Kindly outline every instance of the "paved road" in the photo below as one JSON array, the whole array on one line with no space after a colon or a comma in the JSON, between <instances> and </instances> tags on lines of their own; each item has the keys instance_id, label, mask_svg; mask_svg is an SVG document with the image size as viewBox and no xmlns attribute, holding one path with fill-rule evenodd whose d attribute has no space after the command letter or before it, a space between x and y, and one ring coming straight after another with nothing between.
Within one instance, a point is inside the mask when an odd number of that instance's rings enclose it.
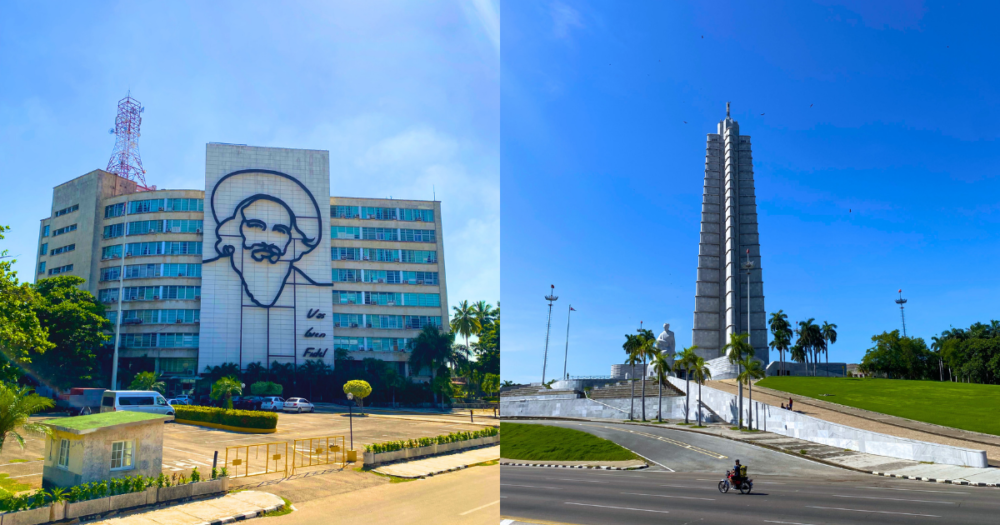
<instances>
[{"instance_id":1,"label":"paved road","mask_svg":"<svg viewBox=\"0 0 1000 525\"><path fill-rule=\"evenodd\" d=\"M542 424L581 430L615 442L656 463L660 469L669 471L710 473L721 477L738 459L750 468L751 475L763 474L813 476L821 475L832 476L843 475L844 470L785 454L722 438L667 428L654 428L643 426L588 422L518 420L513 423Z\"/></svg>"},{"instance_id":2,"label":"paved road","mask_svg":"<svg viewBox=\"0 0 1000 525\"><path fill-rule=\"evenodd\" d=\"M622 472L522 467L501 467L501 516L513 518L588 525L631 523L766 523L810 525L860 523L992 523L1000 513L1000 489L974 488L881 478L829 467L791 456L719 438L673 430L610 424L560 422L556 425L579 429L613 440L663 465L643 471ZM736 456L748 463L755 486L754 494L720 493L716 487L725 470Z\"/></svg>"},{"instance_id":3,"label":"paved road","mask_svg":"<svg viewBox=\"0 0 1000 525\"><path fill-rule=\"evenodd\" d=\"M294 496L289 496L298 510L286 516L266 519L267 525L300 524L326 525L332 523L340 525L435 525L439 524L472 525L496 525L499 521L499 487L500 475L499 466L474 467L421 480L396 484L386 484L363 490L297 503Z\"/></svg>"}]
</instances>

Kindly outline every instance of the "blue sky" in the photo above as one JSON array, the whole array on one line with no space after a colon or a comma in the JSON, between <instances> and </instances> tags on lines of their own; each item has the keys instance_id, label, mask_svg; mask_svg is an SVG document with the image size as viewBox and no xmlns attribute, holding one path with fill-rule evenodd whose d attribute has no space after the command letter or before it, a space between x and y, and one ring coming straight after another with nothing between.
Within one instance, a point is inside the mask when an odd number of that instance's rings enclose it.
<instances>
[{"instance_id":1,"label":"blue sky","mask_svg":"<svg viewBox=\"0 0 1000 525\"><path fill-rule=\"evenodd\" d=\"M503 4L501 103L502 256L506 338L502 353L502 379L523 382L540 380L547 308L543 297L553 283L557 294L550 345L549 378L562 372L568 302L576 308L569 343L570 375L607 375L612 363L623 361L622 341L643 322L659 333L662 322L670 322L680 348L691 344L705 138L723 117L728 100L744 134L752 136L767 312L783 309L793 322L812 317L839 325L839 341L832 347L830 361L858 362L875 334L901 328L896 289L905 293L907 333L927 339L947 328L1000 318L1000 197L998 132L1000 72L995 56L996 3L826 1L810 2L508 2Z\"/></svg>"},{"instance_id":2,"label":"blue sky","mask_svg":"<svg viewBox=\"0 0 1000 525\"><path fill-rule=\"evenodd\" d=\"M360 2L127 2L65 3L47 7L31 2L4 2L0 9L0 141L0 222L13 228L1 245L19 258L15 268L22 280L32 280L39 221L50 213L52 187L97 168L105 169L114 144L113 127L117 101L129 92L145 106L140 148L148 182L162 188L204 188L205 143L213 141L255 145L330 150L332 193L343 196L431 199L434 193L441 200L450 304L465 300L500 300L499 61L499 17L496 2L478 0L470 2L431 1L382 3L377 10Z\"/></svg>"}]
</instances>

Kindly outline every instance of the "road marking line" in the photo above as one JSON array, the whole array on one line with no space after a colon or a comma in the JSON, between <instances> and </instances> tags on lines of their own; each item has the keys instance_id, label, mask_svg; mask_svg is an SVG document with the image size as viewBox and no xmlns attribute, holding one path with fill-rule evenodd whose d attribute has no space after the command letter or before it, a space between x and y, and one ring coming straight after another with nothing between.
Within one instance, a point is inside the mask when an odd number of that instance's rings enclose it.
<instances>
[{"instance_id":1,"label":"road marking line","mask_svg":"<svg viewBox=\"0 0 1000 525\"><path fill-rule=\"evenodd\" d=\"M667 511L653 510L623 507L611 506L600 505L580 503L570 502L564 502L564 504L573 505L604 508L619 510L627 510L648 512L659 513L670 513Z\"/></svg>"},{"instance_id":2,"label":"road marking line","mask_svg":"<svg viewBox=\"0 0 1000 525\"><path fill-rule=\"evenodd\" d=\"M501 483L500 486L513 486L517 487L536 488L548 489L557 490L561 490L561 489L553 487L543 487L526 485L512 484L507 484Z\"/></svg>"},{"instance_id":3,"label":"road marking line","mask_svg":"<svg viewBox=\"0 0 1000 525\"><path fill-rule=\"evenodd\" d=\"M808 506L805 508L811 508L829 510L838 510L858 512L873 513L889 514L900 515L917 516L926 517L933 517L937 518L942 517L937 515L932 515L908 513L898 512L882 511L866 510L857 509L837 508L817 506Z\"/></svg>"},{"instance_id":4,"label":"road marking line","mask_svg":"<svg viewBox=\"0 0 1000 525\"><path fill-rule=\"evenodd\" d=\"M194 452L163 446L162 448L165 449L177 451L186 453L205 458L213 459L212 457Z\"/></svg>"},{"instance_id":5,"label":"road marking line","mask_svg":"<svg viewBox=\"0 0 1000 525\"><path fill-rule=\"evenodd\" d=\"M772 523L790 525L811 525L813 524L808 524L796 522L773 521L770 520L762 520L767 523Z\"/></svg>"},{"instance_id":6,"label":"road marking line","mask_svg":"<svg viewBox=\"0 0 1000 525\"><path fill-rule=\"evenodd\" d=\"M882 487L866 487L866 489L888 490L905 491L911 491L931 493L962 494L964 495L970 492L958 489L954 490L947 490L943 491L935 490L909 489L898 488Z\"/></svg>"},{"instance_id":7,"label":"road marking line","mask_svg":"<svg viewBox=\"0 0 1000 525\"><path fill-rule=\"evenodd\" d=\"M495 505L499 503L499 499L495 501L467 511L459 514L460 516L464 516L473 512Z\"/></svg>"},{"instance_id":8,"label":"road marking line","mask_svg":"<svg viewBox=\"0 0 1000 525\"><path fill-rule=\"evenodd\" d=\"M728 457L715 452L672 439L641 432L600 425L580 425L583 426L591 426L614 430L626 433L630 433L647 437L668 443L705 455L718 459L728 459Z\"/></svg>"},{"instance_id":9,"label":"road marking line","mask_svg":"<svg viewBox=\"0 0 1000 525\"><path fill-rule=\"evenodd\" d=\"M585 480L566 478L546 478L544 479L555 480L562 480L578 482L603 483L601 481L593 480Z\"/></svg>"},{"instance_id":10,"label":"road marking line","mask_svg":"<svg viewBox=\"0 0 1000 525\"><path fill-rule=\"evenodd\" d=\"M706 490L716 490L716 488L714 487L702 487L692 486L670 485L659 485L662 487L684 488L687 489L694 488Z\"/></svg>"},{"instance_id":11,"label":"road marking line","mask_svg":"<svg viewBox=\"0 0 1000 525\"><path fill-rule=\"evenodd\" d=\"M900 501L913 502L934 503L949 504L956 504L953 502L942 501L924 500L919 500L905 499L895 498L873 497L862 496L840 495L832 495L833 497L850 498L864 499L879 500Z\"/></svg>"},{"instance_id":12,"label":"road marking line","mask_svg":"<svg viewBox=\"0 0 1000 525\"><path fill-rule=\"evenodd\" d=\"M688 497L683 496L661 495L646 494L638 493L623 492L620 494L627 495L634 495L654 497L670 498L681 499L685 499L702 500L713 501L716 499L712 498Z\"/></svg>"}]
</instances>

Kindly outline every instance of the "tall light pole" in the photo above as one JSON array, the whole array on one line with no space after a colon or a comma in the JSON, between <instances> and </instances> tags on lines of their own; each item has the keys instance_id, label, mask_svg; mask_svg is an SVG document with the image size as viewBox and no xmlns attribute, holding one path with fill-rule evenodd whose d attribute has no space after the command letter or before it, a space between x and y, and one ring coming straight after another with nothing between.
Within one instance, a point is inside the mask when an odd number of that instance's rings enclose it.
<instances>
[{"instance_id":1,"label":"tall light pole","mask_svg":"<svg viewBox=\"0 0 1000 525\"><path fill-rule=\"evenodd\" d=\"M545 349L543 359L543 363L542 384L545 385L545 379L547 363L547 352L549 341L549 337L551 322L551 315L553 303L559 298L554 295L554 285L551 285L550 294L544 297L549 301L549 309L546 334Z\"/></svg>"},{"instance_id":2,"label":"tall light pole","mask_svg":"<svg viewBox=\"0 0 1000 525\"><path fill-rule=\"evenodd\" d=\"M904 308L904 304L908 301L902 298L901 293L901 288L899 291L899 298L895 302L900 305L902 324L903 332L903 336L906 337L905 321Z\"/></svg>"},{"instance_id":3,"label":"tall light pole","mask_svg":"<svg viewBox=\"0 0 1000 525\"><path fill-rule=\"evenodd\" d=\"M746 251L747 260L742 267L747 270L747 315L748 321L747 326L748 344L752 347L751 321L750 300L750 289L751 271L754 266L753 262L750 259L748 248ZM739 408L742 419L743 383L738 379L740 408ZM738 371L742 374L742 365L738 365ZM750 423L752 426L752 421Z\"/></svg>"},{"instance_id":4,"label":"tall light pole","mask_svg":"<svg viewBox=\"0 0 1000 525\"><path fill-rule=\"evenodd\" d=\"M567 370L568 352L568 341L570 324L570 320L571 312L575 310L570 304L568 310L567 324L566 345L564 357L564 365L563 378L568 380Z\"/></svg>"},{"instance_id":5,"label":"tall light pole","mask_svg":"<svg viewBox=\"0 0 1000 525\"><path fill-rule=\"evenodd\" d=\"M118 362L119 358L120 332L122 317L122 303L124 299L124 273L125 261L127 250L127 237L128 225L127 221L128 209L128 202L127 198L123 203L123 221L121 261L119 272L119 287L117 296L117 307L115 337L115 341L113 353L112 373L111 390L117 390Z\"/></svg>"}]
</instances>

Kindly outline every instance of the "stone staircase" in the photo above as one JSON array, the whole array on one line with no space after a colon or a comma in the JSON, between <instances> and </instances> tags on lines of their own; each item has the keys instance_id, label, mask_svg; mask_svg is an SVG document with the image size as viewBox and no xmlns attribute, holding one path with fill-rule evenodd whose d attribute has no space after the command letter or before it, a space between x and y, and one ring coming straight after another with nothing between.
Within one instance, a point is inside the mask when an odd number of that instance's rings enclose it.
<instances>
[{"instance_id":1,"label":"stone staircase","mask_svg":"<svg viewBox=\"0 0 1000 525\"><path fill-rule=\"evenodd\" d=\"M605 387L592 389L589 393L589 397L593 399L612 399L631 398L633 390L630 382L624 381ZM657 397L659 388L656 382L647 380L645 383L645 394L647 398L653 398ZM662 393L663 397L684 395L685 394L669 383L664 383ZM635 381L635 387L634 394L636 398L640 398L642 390L642 383Z\"/></svg>"}]
</instances>

